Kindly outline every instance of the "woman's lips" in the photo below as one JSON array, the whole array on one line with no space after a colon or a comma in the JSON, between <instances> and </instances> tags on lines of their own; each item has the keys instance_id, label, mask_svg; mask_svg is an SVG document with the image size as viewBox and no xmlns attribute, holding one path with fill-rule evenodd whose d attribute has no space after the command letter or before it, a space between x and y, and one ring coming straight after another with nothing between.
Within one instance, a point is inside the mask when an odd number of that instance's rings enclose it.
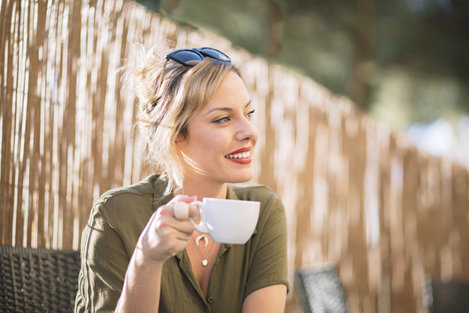
<instances>
[{"instance_id":1,"label":"woman's lips","mask_svg":"<svg viewBox=\"0 0 469 313\"><path fill-rule=\"evenodd\" d=\"M227 155L225 155L225 158L233 162L240 164L247 164L251 163L251 149L252 148L248 147L246 148L242 148L235 151Z\"/></svg>"}]
</instances>

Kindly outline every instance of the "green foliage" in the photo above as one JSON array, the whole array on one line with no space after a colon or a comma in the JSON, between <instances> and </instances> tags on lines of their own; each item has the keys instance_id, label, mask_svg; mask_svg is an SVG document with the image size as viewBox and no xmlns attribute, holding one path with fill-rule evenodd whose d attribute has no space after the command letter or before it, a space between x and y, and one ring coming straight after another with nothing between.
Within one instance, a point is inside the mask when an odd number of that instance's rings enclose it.
<instances>
[{"instance_id":1,"label":"green foliage","mask_svg":"<svg viewBox=\"0 0 469 313\"><path fill-rule=\"evenodd\" d=\"M413 121L428 121L443 115L461 111L469 112L469 95L467 89L469 76L469 0L389 0L385 1L369 0L264 0L260 1L240 0L220 0L216 1L202 0L153 0L153 9L159 8L176 18L204 28L228 38L235 44L275 62L283 64L311 77L334 92L349 96L364 109L373 112L383 111L376 108L383 105L399 108L403 124ZM388 91L393 89L397 79L406 86L405 96L393 97ZM395 99L399 99L402 103L397 104ZM275 14L279 8L281 15Z\"/></svg>"}]
</instances>

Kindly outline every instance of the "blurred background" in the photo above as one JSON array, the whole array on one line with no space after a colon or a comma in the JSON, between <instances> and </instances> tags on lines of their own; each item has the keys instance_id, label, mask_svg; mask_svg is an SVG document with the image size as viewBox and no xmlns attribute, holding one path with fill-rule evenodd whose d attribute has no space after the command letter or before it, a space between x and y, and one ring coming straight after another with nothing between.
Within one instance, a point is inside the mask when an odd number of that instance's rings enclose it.
<instances>
[{"instance_id":1,"label":"blurred background","mask_svg":"<svg viewBox=\"0 0 469 313\"><path fill-rule=\"evenodd\" d=\"M393 0L377 2L370 0L290 1L282 0L156 1L54 0L5 0L0 4L0 59L3 67L0 76L0 245L78 250L81 243L81 232L87 222L92 205L104 191L136 182L152 172L145 162L145 144L136 129L135 94L123 84L121 66L140 59L134 45L157 46L163 51L177 47L213 46L227 52L240 67L244 80L256 106L256 123L260 134L256 149L253 182L269 185L281 195L287 213L289 277L292 287L285 312L301 312L293 275L299 269L333 263L337 268L352 313L428 313L425 278L448 280L469 279L469 213L468 78L467 4L462 1Z\"/></svg>"},{"instance_id":2,"label":"blurred background","mask_svg":"<svg viewBox=\"0 0 469 313\"><path fill-rule=\"evenodd\" d=\"M237 45L272 62L282 64L293 70L310 77L333 92L350 97L364 112L389 125L392 129L405 131L416 146L436 156L445 156L462 164L469 168L469 88L469 2L462 0L390 0L386 1L366 0L331 0L327 1L307 0L214 0L138 0L150 9L196 27L206 29L227 38Z\"/></svg>"}]
</instances>

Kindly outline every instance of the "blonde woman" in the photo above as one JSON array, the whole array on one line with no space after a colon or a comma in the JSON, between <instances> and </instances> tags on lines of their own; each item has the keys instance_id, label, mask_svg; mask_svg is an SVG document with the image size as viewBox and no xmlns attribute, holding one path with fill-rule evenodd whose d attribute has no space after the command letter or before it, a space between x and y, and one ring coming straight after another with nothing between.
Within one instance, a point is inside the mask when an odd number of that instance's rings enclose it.
<instances>
[{"instance_id":1,"label":"blonde woman","mask_svg":"<svg viewBox=\"0 0 469 313\"><path fill-rule=\"evenodd\" d=\"M146 59L145 65L138 74L135 87L139 98L139 127L147 139L148 147L155 164L161 171L135 185L110 191L101 196L94 206L82 238L82 266L74 312L240 312L244 313L263 312L284 312L287 289L286 226L284 209L281 200L275 192L264 186L238 186L232 184L250 181L252 174L252 156L259 135L252 119L254 109L248 92L238 71L226 53L210 48L176 50L170 53L161 62L153 57ZM197 232L188 217L175 214L174 205L180 201L189 203L205 197L261 201L259 219L254 233L245 245L220 244ZM189 218L198 219L198 208L189 205Z\"/></svg>"}]
</instances>

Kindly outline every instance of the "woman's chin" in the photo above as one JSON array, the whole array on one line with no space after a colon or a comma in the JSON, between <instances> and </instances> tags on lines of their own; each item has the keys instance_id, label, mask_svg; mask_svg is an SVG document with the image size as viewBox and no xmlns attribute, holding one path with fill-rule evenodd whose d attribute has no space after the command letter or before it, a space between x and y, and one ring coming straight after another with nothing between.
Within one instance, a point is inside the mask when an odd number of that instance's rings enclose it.
<instances>
[{"instance_id":1,"label":"woman's chin","mask_svg":"<svg viewBox=\"0 0 469 313\"><path fill-rule=\"evenodd\" d=\"M252 178L253 177L252 173L247 173L244 175L238 175L235 177L233 177L227 182L232 183L244 183L249 182Z\"/></svg>"}]
</instances>

